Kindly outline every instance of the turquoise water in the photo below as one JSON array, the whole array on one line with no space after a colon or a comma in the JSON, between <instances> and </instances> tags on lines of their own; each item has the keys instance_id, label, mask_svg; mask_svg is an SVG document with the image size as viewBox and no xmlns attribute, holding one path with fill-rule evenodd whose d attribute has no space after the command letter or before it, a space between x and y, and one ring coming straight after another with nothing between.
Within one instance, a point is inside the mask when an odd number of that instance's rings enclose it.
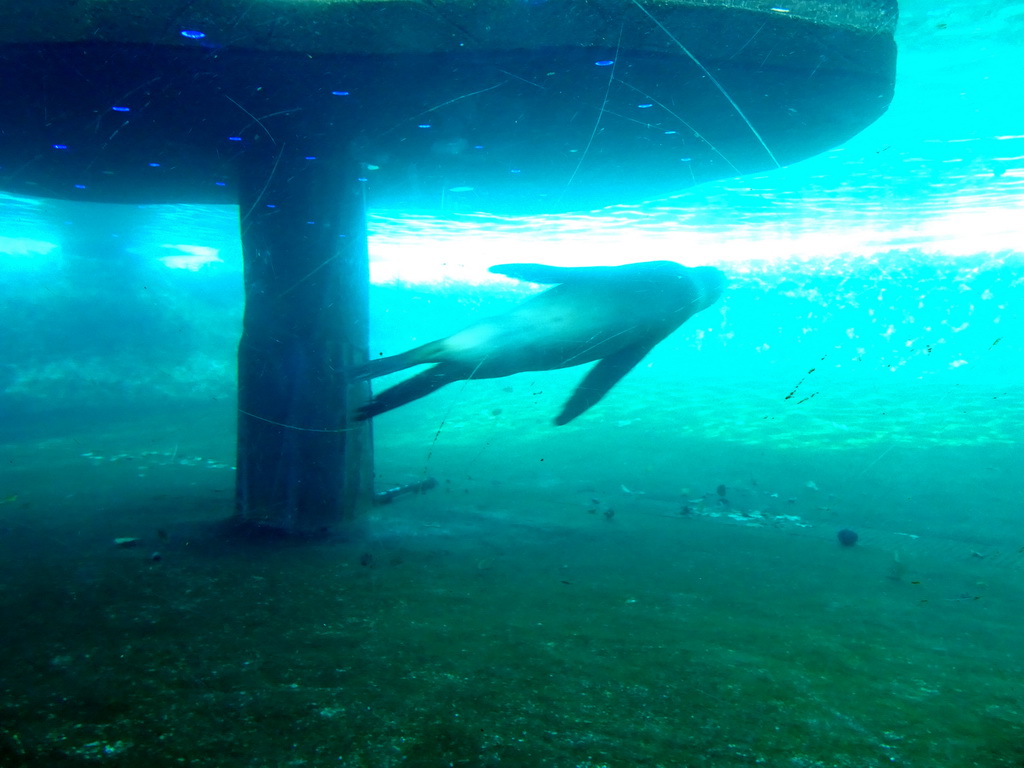
<instances>
[{"instance_id":1,"label":"turquoise water","mask_svg":"<svg viewBox=\"0 0 1024 768\"><path fill-rule=\"evenodd\" d=\"M584 373L580 368L458 383L375 420L377 488L436 478L436 490L371 510L359 531L342 542L237 542L218 528L234 507L235 351L243 309L236 209L195 206L111 207L0 197L0 628L0 765L223 766L881 766L1010 768L1024 764L1022 450L1024 94L1021 78L1024 5L904 2L901 7L897 95L887 115L847 144L793 167L585 214L513 220L458 210L371 211L371 355L398 353L508 308L542 288L492 279L486 268L495 263L609 264L660 259L720 266L730 277L725 296L661 344L596 407L565 427L550 424ZM75 255L65 240L87 226L94 239ZM836 533L857 530L857 546L840 547Z\"/></svg>"}]
</instances>

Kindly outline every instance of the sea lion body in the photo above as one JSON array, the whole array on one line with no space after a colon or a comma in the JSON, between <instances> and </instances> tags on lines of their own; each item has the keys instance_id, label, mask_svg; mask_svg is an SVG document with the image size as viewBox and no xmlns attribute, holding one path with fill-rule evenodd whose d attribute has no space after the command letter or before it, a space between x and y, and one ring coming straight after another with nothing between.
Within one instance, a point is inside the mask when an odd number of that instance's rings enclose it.
<instances>
[{"instance_id":1,"label":"sea lion body","mask_svg":"<svg viewBox=\"0 0 1024 768\"><path fill-rule=\"evenodd\" d=\"M504 314L481 320L450 336L394 356L375 360L355 371L355 378L374 378L419 364L436 363L433 367L381 393L359 411L359 418L369 418L423 396L455 380L502 377L521 372L563 368L600 360L574 393L555 423L567 423L601 399L608 390L657 344L697 312L716 302L725 286L725 274L713 267L687 268L673 262L648 262L614 267L561 268L535 264L511 264L492 267L493 272L536 283L559 283L554 287L526 301Z\"/></svg>"}]
</instances>

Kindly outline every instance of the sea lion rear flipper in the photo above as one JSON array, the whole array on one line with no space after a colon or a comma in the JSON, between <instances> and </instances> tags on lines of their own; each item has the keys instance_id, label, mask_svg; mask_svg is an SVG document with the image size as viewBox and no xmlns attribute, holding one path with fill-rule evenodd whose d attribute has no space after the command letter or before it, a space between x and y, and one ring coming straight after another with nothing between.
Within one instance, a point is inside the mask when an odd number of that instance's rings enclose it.
<instances>
[{"instance_id":1,"label":"sea lion rear flipper","mask_svg":"<svg viewBox=\"0 0 1024 768\"><path fill-rule=\"evenodd\" d=\"M560 426L568 423L600 401L610 389L644 357L660 339L652 343L646 342L632 345L616 352L600 360L588 373L578 386L554 422Z\"/></svg>"},{"instance_id":2,"label":"sea lion rear flipper","mask_svg":"<svg viewBox=\"0 0 1024 768\"><path fill-rule=\"evenodd\" d=\"M440 356L443 352L443 338L396 355L371 360L361 365L356 366L349 371L350 378L357 380L371 379L390 374L417 365L433 362L439 362Z\"/></svg>"},{"instance_id":3,"label":"sea lion rear flipper","mask_svg":"<svg viewBox=\"0 0 1024 768\"><path fill-rule=\"evenodd\" d=\"M466 377L462 368L441 363L377 394L370 402L360 407L355 417L359 420L365 420L423 397L453 381L459 380Z\"/></svg>"}]
</instances>

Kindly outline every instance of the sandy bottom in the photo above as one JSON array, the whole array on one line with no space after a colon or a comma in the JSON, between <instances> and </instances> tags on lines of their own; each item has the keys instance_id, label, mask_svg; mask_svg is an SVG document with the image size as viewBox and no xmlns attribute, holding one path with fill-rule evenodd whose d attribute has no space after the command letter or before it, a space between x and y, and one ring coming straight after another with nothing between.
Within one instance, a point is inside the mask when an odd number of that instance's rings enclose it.
<instances>
[{"instance_id":1,"label":"sandy bottom","mask_svg":"<svg viewBox=\"0 0 1024 768\"><path fill-rule=\"evenodd\" d=\"M216 525L232 512L231 420L223 415L204 421L206 429L132 425L4 444L0 513L0 765L11 766L109 765L114 766L823 766L1018 767L1024 764L1023 541L1006 527L937 526L920 505L937 479L897 492L892 484L830 483L828 465L776 466L761 453L731 449L734 477L724 477L722 456L706 446L671 462L653 448L644 467L622 466L611 449L612 431L555 445L502 431L460 438L457 423L435 444L431 428L415 439L382 421L377 441L384 484L436 475L439 489L371 511L360 534L323 542L237 541ZM862 538L856 547L840 548L834 532L855 523ZM138 537L135 547L116 547L115 537Z\"/></svg>"}]
</instances>

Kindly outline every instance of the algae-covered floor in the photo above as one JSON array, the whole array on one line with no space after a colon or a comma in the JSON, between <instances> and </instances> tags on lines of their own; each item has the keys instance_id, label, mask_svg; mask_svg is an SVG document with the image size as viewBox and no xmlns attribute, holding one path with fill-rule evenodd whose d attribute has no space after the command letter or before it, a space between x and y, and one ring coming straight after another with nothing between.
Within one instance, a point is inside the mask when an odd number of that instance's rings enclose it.
<instances>
[{"instance_id":1,"label":"algae-covered floor","mask_svg":"<svg viewBox=\"0 0 1024 768\"><path fill-rule=\"evenodd\" d=\"M6 443L0 516L0 766L223 766L842 766L1024 766L1023 541L991 536L905 535L856 498L807 488L809 467L801 467L786 490L777 469L741 486L724 476L726 506L708 469L715 457L680 468L673 493L629 487L610 471L578 456L553 482L523 469L497 474L495 467L529 456L528 448L497 450L488 465L473 440L462 455L427 436L414 462L401 455L402 438L383 423L377 434L383 474L438 477L438 490L373 510L364 532L350 539L315 542L237 541L215 524L230 513L232 488L230 418L205 431L122 428ZM856 548L839 548L834 531L850 520L868 520ZM597 447L607 435L592 421L587 444ZM114 547L114 537L139 537L135 547Z\"/></svg>"}]
</instances>

